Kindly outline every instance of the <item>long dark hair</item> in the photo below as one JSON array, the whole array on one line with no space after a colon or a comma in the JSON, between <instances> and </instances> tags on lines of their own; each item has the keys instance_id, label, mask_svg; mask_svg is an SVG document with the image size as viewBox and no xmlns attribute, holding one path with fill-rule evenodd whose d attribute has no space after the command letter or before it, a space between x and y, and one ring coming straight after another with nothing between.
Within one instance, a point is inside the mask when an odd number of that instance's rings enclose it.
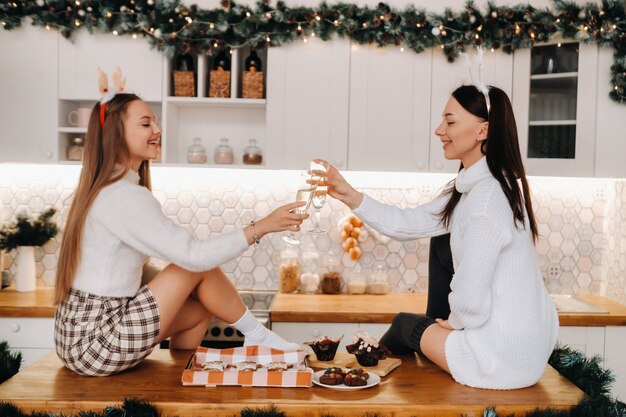
<instances>
[{"instance_id":1,"label":"long dark hair","mask_svg":"<svg viewBox=\"0 0 626 417\"><path fill-rule=\"evenodd\" d=\"M481 144L481 151L485 156L490 171L500 184L512 210L516 227L520 224L524 227L525 212L528 217L530 228L535 242L538 236L537 226L534 214L528 185L520 151L515 119L510 101L506 93L497 87L489 86L490 109L488 113L487 104L484 96L474 85L466 85L456 89L452 95L464 109L472 114L489 122L487 137ZM448 228L454 210L460 199L461 193L457 191L453 181L444 193L450 194L450 198L441 213L441 221Z\"/></svg>"},{"instance_id":2,"label":"long dark hair","mask_svg":"<svg viewBox=\"0 0 626 417\"><path fill-rule=\"evenodd\" d=\"M60 304L66 299L77 269L81 253L80 249L85 222L88 212L99 192L106 186L122 178L129 170L130 155L129 150L124 139L125 135L123 123L123 118L130 103L141 98L133 94L117 94L106 104L104 129L100 125L100 103L96 103L91 112L86 136L83 163L78 186L73 198L66 223L62 240L56 276L55 303ZM139 184L151 189L149 161L143 161L138 171L140 178ZM115 163L120 163L125 169L115 174Z\"/></svg>"}]
</instances>

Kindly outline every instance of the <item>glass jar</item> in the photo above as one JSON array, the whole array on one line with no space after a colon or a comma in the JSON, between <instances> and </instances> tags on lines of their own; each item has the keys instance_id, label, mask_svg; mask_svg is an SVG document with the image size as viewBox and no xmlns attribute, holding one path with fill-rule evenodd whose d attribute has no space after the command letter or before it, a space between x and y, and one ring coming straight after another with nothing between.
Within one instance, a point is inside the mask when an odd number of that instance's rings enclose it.
<instances>
[{"instance_id":1,"label":"glass jar","mask_svg":"<svg viewBox=\"0 0 626 417\"><path fill-rule=\"evenodd\" d=\"M338 257L331 252L324 259L323 273L321 279L322 292L325 294L339 294L341 287L342 278L341 269L342 271L341 263Z\"/></svg>"},{"instance_id":2,"label":"glass jar","mask_svg":"<svg viewBox=\"0 0 626 417\"><path fill-rule=\"evenodd\" d=\"M207 158L206 149L202 144L202 139L197 137L193 139L193 143L188 148L187 157L187 161L190 163L203 164L207 162Z\"/></svg>"},{"instance_id":3,"label":"glass jar","mask_svg":"<svg viewBox=\"0 0 626 417\"><path fill-rule=\"evenodd\" d=\"M353 269L347 283L347 290L348 294L364 294L366 291L367 283L367 279L360 266L357 264Z\"/></svg>"},{"instance_id":4,"label":"glass jar","mask_svg":"<svg viewBox=\"0 0 626 417\"><path fill-rule=\"evenodd\" d=\"M76 137L72 139L72 144L68 147L67 152L67 159L71 161L81 161L83 156L83 149L84 139L81 137Z\"/></svg>"},{"instance_id":5,"label":"glass jar","mask_svg":"<svg viewBox=\"0 0 626 417\"><path fill-rule=\"evenodd\" d=\"M386 266L382 263L378 263L374 266L374 270L371 275L369 283L367 287L367 292L370 294L374 294L381 295L389 293L389 283L387 270Z\"/></svg>"},{"instance_id":6,"label":"glass jar","mask_svg":"<svg viewBox=\"0 0 626 417\"><path fill-rule=\"evenodd\" d=\"M293 293L297 291L299 282L300 272L300 263L298 253L290 248L286 248L281 253L281 259L279 269L279 292L284 293Z\"/></svg>"},{"instance_id":7,"label":"glass jar","mask_svg":"<svg viewBox=\"0 0 626 417\"><path fill-rule=\"evenodd\" d=\"M214 155L214 162L217 164L232 164L234 160L233 151L232 147L229 144L229 138L220 138L220 144L215 148Z\"/></svg>"},{"instance_id":8,"label":"glass jar","mask_svg":"<svg viewBox=\"0 0 626 417\"><path fill-rule=\"evenodd\" d=\"M305 293L316 293L319 291L320 277L318 273L318 265L319 253L313 248L309 248L302 253L302 263L300 279L300 292Z\"/></svg>"},{"instance_id":9,"label":"glass jar","mask_svg":"<svg viewBox=\"0 0 626 417\"><path fill-rule=\"evenodd\" d=\"M256 139L250 139L248 146L244 148L243 157L243 163L247 165L257 165L262 164L263 158L261 149L255 144L257 143Z\"/></svg>"}]
</instances>

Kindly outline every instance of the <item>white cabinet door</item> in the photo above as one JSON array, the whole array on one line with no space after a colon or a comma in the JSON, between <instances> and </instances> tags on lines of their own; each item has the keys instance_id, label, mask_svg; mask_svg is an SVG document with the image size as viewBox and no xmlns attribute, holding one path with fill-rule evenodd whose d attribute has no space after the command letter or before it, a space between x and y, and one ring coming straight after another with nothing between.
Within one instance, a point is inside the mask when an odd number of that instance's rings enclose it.
<instances>
[{"instance_id":1,"label":"white cabinet door","mask_svg":"<svg viewBox=\"0 0 626 417\"><path fill-rule=\"evenodd\" d=\"M624 349L626 346L626 327L622 326L607 326L605 336L605 358L604 365L606 369L610 369L614 374L615 378L612 391L613 396L623 402L626 397L626 362L624 356Z\"/></svg>"},{"instance_id":2,"label":"white cabinet door","mask_svg":"<svg viewBox=\"0 0 626 417\"><path fill-rule=\"evenodd\" d=\"M56 161L57 85L58 60L57 47L57 31L45 31L39 27L26 26L4 33L0 37L0 54L2 62L0 66L0 89L1 93L0 106L0 162L37 162Z\"/></svg>"},{"instance_id":3,"label":"white cabinet door","mask_svg":"<svg viewBox=\"0 0 626 417\"><path fill-rule=\"evenodd\" d=\"M470 68L467 64L467 60L462 57L457 58L454 63L449 63L446 57L440 49L433 49L432 70L431 117L431 134L432 142L430 148L430 172L445 172L454 173L458 171L460 164L459 160L446 160L443 153L441 142L434 132L441 122L444 108L452 93L456 88L462 85L474 84L472 77L477 77L476 52L472 50L467 52L470 59L473 75L470 75ZM495 86L506 92L510 97L512 93L513 67L513 57L501 51L490 52L485 50L483 57L483 77L486 84Z\"/></svg>"},{"instance_id":4,"label":"white cabinet door","mask_svg":"<svg viewBox=\"0 0 626 417\"><path fill-rule=\"evenodd\" d=\"M584 176L594 176L594 169L597 90L598 60L598 47L594 45L589 45L578 43L578 74L573 77L577 87L575 94L575 146L573 158L529 157L529 134L531 121L537 126L549 126L556 127L562 124L568 125L566 120L559 120L552 122L551 113L558 114L566 112L568 103L562 99L554 99L547 102L545 108L539 111L535 108L531 109L531 67L532 49L518 49L514 54L514 63L515 71L513 93L513 104L519 136L520 148L527 175ZM557 86L563 82L563 78L559 78L559 74L541 74L533 76L535 80L539 80L543 77L544 83L552 82L553 86ZM536 113L540 120L532 121L531 112ZM550 90L544 87L544 91Z\"/></svg>"},{"instance_id":5,"label":"white cabinet door","mask_svg":"<svg viewBox=\"0 0 626 417\"><path fill-rule=\"evenodd\" d=\"M306 45L296 44L272 48L268 51L267 90L267 165L271 168L296 169L307 169L310 158L317 157L324 158L340 168L345 168L347 157L349 69L350 43L345 40L325 41L310 39Z\"/></svg>"},{"instance_id":6,"label":"white cabinet door","mask_svg":"<svg viewBox=\"0 0 626 417\"><path fill-rule=\"evenodd\" d=\"M12 350L21 352L23 361L20 369L24 369L43 356L54 349L54 319L50 318L0 318L0 341L6 341Z\"/></svg>"},{"instance_id":7,"label":"white cabinet door","mask_svg":"<svg viewBox=\"0 0 626 417\"><path fill-rule=\"evenodd\" d=\"M605 356L605 327L590 327L568 326L561 326L559 329L558 343L580 351L591 357L597 355L604 359Z\"/></svg>"},{"instance_id":8,"label":"white cabinet door","mask_svg":"<svg viewBox=\"0 0 626 417\"><path fill-rule=\"evenodd\" d=\"M399 48L389 47L381 48L354 44L351 49L350 79L349 147L348 164L349 170L388 171L428 171L429 145L432 135L430 131L430 87L432 50L417 54L411 51L402 52Z\"/></svg>"},{"instance_id":9,"label":"white cabinet door","mask_svg":"<svg viewBox=\"0 0 626 417\"><path fill-rule=\"evenodd\" d=\"M343 336L339 346L339 351L345 351L346 344L352 343L352 335L359 327L358 323L319 323L273 322L271 325L271 329L282 337L291 342L302 344L305 342L310 342L321 336L326 336L336 338Z\"/></svg>"},{"instance_id":10,"label":"white cabinet door","mask_svg":"<svg viewBox=\"0 0 626 417\"><path fill-rule=\"evenodd\" d=\"M135 93L146 101L161 101L163 84L162 79L162 53L150 48L147 40L140 38L135 40L126 36L120 37L109 34L90 34L84 31L73 35L75 39L73 43L59 36L59 98L69 100L94 100L99 99L97 67L101 67L109 76L109 83L111 88L111 75L116 66L120 67L127 79L126 88L127 92Z\"/></svg>"}]
</instances>

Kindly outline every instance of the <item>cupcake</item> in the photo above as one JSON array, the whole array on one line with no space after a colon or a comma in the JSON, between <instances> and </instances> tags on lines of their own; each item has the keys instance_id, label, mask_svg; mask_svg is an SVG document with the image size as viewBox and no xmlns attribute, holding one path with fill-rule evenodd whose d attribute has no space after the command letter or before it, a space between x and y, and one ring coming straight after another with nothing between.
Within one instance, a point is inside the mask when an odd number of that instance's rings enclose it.
<instances>
[{"instance_id":1,"label":"cupcake","mask_svg":"<svg viewBox=\"0 0 626 417\"><path fill-rule=\"evenodd\" d=\"M386 347L368 336L362 336L357 339L355 343L345 346L348 352L355 355L358 363L362 366L368 367L369 366L376 366L381 359L385 359L387 355L391 353Z\"/></svg>"},{"instance_id":2,"label":"cupcake","mask_svg":"<svg viewBox=\"0 0 626 417\"><path fill-rule=\"evenodd\" d=\"M327 336L322 336L312 342L306 342L305 344L311 347L315 354L318 361L330 361L334 359L338 346L343 336L337 339L334 339Z\"/></svg>"}]
</instances>

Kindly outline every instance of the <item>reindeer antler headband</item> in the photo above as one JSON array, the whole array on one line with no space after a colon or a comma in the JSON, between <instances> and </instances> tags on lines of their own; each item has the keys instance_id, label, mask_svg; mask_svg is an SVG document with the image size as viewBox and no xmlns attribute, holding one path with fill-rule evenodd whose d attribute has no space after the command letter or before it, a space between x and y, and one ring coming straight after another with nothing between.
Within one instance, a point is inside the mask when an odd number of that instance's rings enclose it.
<instances>
[{"instance_id":1,"label":"reindeer antler headband","mask_svg":"<svg viewBox=\"0 0 626 417\"><path fill-rule=\"evenodd\" d=\"M104 128L106 103L112 99L117 93L125 92L126 78L122 76L122 71L117 66L112 75L112 81L115 87L115 91L109 91L107 74L98 66L98 82L99 90L102 96L100 103L100 124L101 128Z\"/></svg>"},{"instance_id":2,"label":"reindeer antler headband","mask_svg":"<svg viewBox=\"0 0 626 417\"><path fill-rule=\"evenodd\" d=\"M477 51L476 56L478 76L477 79L474 76L472 69L472 64L470 58L468 54L462 53L467 63L471 81L476 88L482 93L484 97L486 102L487 112L488 118L489 116L491 105L489 95L489 88L486 84L483 77L483 57L484 51L482 46L477 46Z\"/></svg>"}]
</instances>

